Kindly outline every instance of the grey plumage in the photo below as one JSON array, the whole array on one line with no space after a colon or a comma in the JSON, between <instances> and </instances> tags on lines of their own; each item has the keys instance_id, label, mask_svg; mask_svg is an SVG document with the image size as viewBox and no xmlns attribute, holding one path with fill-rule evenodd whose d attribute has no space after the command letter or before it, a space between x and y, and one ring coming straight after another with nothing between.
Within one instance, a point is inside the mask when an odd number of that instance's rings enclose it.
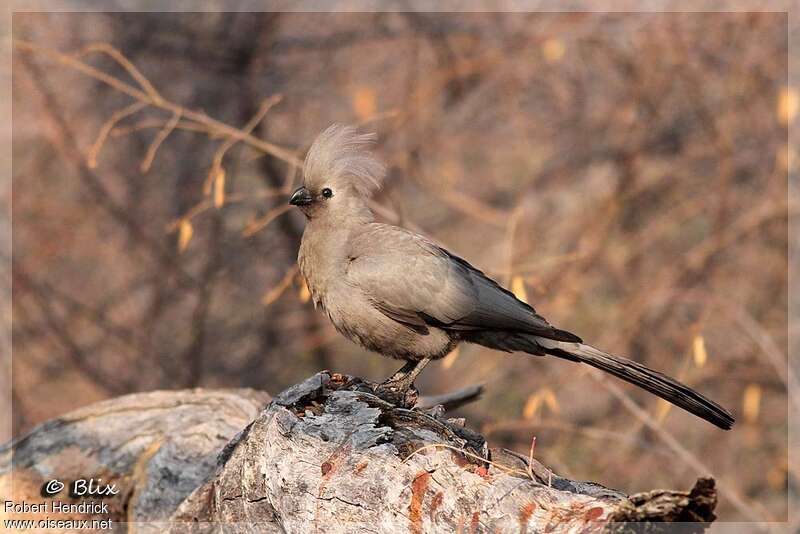
<instances>
[{"instance_id":1,"label":"grey plumage","mask_svg":"<svg viewBox=\"0 0 800 534\"><path fill-rule=\"evenodd\" d=\"M398 227L375 222L367 201L383 180L385 168L368 150L375 136L361 134L352 126L332 125L320 135L309 151L304 164L304 184L292 196L290 202L301 208L308 220L297 259L315 304L323 308L338 331L361 346L384 355L412 362L420 362L413 378L429 360L443 357L461 342L475 343L503 351L521 351L536 355L550 355L591 365L638 386L722 428L729 429L735 420L726 410L683 384L633 361L608 354L586 344L576 335L554 327L533 309L472 266L424 237Z\"/></svg>"}]
</instances>

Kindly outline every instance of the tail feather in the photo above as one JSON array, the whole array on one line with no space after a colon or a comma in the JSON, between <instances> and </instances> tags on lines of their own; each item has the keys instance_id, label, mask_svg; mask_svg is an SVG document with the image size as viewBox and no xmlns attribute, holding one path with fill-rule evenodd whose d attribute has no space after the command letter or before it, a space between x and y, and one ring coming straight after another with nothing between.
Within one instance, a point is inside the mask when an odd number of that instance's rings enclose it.
<instances>
[{"instance_id":1,"label":"tail feather","mask_svg":"<svg viewBox=\"0 0 800 534\"><path fill-rule=\"evenodd\" d=\"M599 369L646 390L675 405L725 430L730 430L735 420L727 410L698 392L670 377L636 362L623 358L611 355L588 345L576 344L576 348L568 350L559 348L546 350L547 354L575 359Z\"/></svg>"},{"instance_id":2,"label":"tail feather","mask_svg":"<svg viewBox=\"0 0 800 534\"><path fill-rule=\"evenodd\" d=\"M698 392L670 377L631 360L606 353L586 344L555 341L535 336L514 334L500 336L495 333L491 334L486 333L469 340L496 349L510 351L522 351L536 355L547 354L574 361L585 363L641 388L725 430L730 430L735 420L727 410Z\"/></svg>"}]
</instances>

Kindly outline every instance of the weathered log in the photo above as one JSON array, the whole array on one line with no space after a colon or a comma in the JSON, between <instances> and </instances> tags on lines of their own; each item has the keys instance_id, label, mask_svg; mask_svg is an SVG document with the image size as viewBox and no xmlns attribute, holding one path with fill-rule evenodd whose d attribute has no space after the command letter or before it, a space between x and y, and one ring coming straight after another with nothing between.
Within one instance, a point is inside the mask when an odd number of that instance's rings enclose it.
<instances>
[{"instance_id":1,"label":"weathered log","mask_svg":"<svg viewBox=\"0 0 800 534\"><path fill-rule=\"evenodd\" d=\"M258 532L485 532L598 531L630 528L629 521L649 522L668 521L695 522L689 530L702 530L713 518L716 496L713 479L700 479L691 492L657 491L629 496L594 483L574 481L559 477L536 460L500 449L490 449L482 436L464 427L462 421L447 418L442 407L409 410L397 407L374 395L374 384L324 371L280 394L264 408L269 396L252 390L163 392L128 396L91 406L40 426L29 435L0 449L0 491L15 501L42 502L41 487L50 478L69 480L101 477L116 484L121 493L106 499L113 522L138 521L137 530L164 530L166 523L177 533L191 526L199 530L235 529ZM462 403L480 392L464 391L450 398Z\"/></svg>"},{"instance_id":2,"label":"weathered log","mask_svg":"<svg viewBox=\"0 0 800 534\"><path fill-rule=\"evenodd\" d=\"M165 391L129 395L91 405L40 425L29 434L0 448L0 493L5 501L34 503L46 501L42 494L43 484L55 478L68 486L53 498L78 503L81 499L67 497L73 481L102 478L102 484L115 484L120 493L104 500L110 510L106 516L116 522L166 520L183 500L215 472L218 453L239 431L257 416L271 398L266 393L250 390L197 390ZM36 519L43 516L74 517L69 514L35 514Z\"/></svg>"}]
</instances>

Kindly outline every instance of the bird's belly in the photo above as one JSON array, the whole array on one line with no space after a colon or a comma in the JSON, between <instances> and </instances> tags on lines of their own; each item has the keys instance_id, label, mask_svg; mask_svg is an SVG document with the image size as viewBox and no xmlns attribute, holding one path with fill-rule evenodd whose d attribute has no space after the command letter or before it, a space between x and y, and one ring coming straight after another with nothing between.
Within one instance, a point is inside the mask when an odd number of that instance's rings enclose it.
<instances>
[{"instance_id":1,"label":"bird's belly","mask_svg":"<svg viewBox=\"0 0 800 534\"><path fill-rule=\"evenodd\" d=\"M325 308L335 328L343 335L360 346L388 357L406 360L420 360L424 358L441 358L451 351L458 342L451 339L447 332L435 327L428 327L424 333L421 329L414 329L387 317L365 300L361 301L356 297L335 299L333 307L326 304Z\"/></svg>"}]
</instances>

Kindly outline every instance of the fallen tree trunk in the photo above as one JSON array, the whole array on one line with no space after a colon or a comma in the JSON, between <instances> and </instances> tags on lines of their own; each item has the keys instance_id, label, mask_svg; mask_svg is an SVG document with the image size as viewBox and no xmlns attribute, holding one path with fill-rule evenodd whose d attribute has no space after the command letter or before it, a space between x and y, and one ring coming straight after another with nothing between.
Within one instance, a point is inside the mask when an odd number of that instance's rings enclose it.
<instances>
[{"instance_id":1,"label":"fallen tree trunk","mask_svg":"<svg viewBox=\"0 0 800 534\"><path fill-rule=\"evenodd\" d=\"M73 480L103 478L103 484L114 484L119 493L103 498L105 516L115 523L134 522L138 530L171 530L182 533L189 525L212 531L223 524L257 532L492 532L593 531L626 529L626 522L696 522L690 530L700 530L713 519L716 496L713 479L700 479L690 492L656 491L629 496L594 483L574 481L559 477L537 461L500 449L490 449L481 435L467 429L460 420L448 419L441 405L412 410L399 408L373 395L372 385L352 377L322 372L280 394L268 404L269 395L250 390L159 392L126 396L94 405L47 423L0 450L0 489L5 499L15 503L51 501L83 502L87 496L67 495ZM480 392L472 389L450 397L424 401L419 404L466 402ZM43 489L52 478L67 483L66 489L46 497ZM58 515L59 518L98 518L96 514ZM5 517L38 517L34 513L12 513Z\"/></svg>"}]
</instances>

